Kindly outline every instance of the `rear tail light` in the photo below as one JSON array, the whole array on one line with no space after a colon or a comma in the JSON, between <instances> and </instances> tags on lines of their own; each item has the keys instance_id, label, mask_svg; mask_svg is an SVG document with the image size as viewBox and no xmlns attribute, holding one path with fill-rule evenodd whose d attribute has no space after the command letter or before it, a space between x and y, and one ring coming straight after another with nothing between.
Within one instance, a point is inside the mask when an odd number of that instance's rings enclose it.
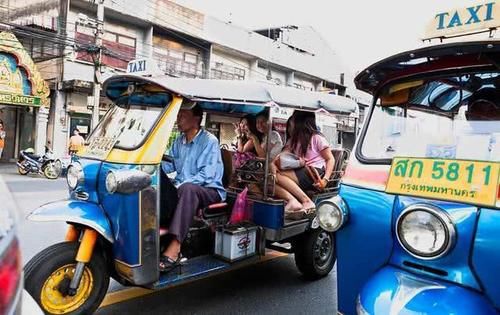
<instances>
[{"instance_id":1,"label":"rear tail light","mask_svg":"<svg viewBox=\"0 0 500 315\"><path fill-rule=\"evenodd\" d=\"M19 245L17 239L15 239L9 246L2 257L0 257L0 314L6 314L15 299L18 287L20 283L21 271L21 261Z\"/></svg>"}]
</instances>

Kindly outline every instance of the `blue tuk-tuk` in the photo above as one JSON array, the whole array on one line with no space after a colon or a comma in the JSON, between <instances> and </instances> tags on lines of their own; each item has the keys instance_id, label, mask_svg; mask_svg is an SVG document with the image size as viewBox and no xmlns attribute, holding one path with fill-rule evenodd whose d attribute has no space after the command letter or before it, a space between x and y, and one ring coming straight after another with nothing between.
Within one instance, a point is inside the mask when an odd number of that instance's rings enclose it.
<instances>
[{"instance_id":1,"label":"blue tuk-tuk","mask_svg":"<svg viewBox=\"0 0 500 315\"><path fill-rule=\"evenodd\" d=\"M338 199L331 206L339 215L329 231L335 231L338 286L338 309L343 314L496 314L500 311L500 195L499 184L500 160L500 41L496 40L477 41L440 44L398 54L376 63L360 73L355 80L357 88L373 95L373 101L345 174Z\"/></svg>"},{"instance_id":2,"label":"blue tuk-tuk","mask_svg":"<svg viewBox=\"0 0 500 315\"><path fill-rule=\"evenodd\" d=\"M317 214L298 220L284 219L284 201L273 197L274 178L269 171L270 158L249 160L239 168L233 168L229 139L231 130L221 128L238 121L243 115L269 109L269 133L275 126L282 126L293 110L313 111L333 122L344 115L356 120L358 108L356 102L341 96L248 82L180 79L164 77L150 78L126 75L111 77L103 84L104 94L115 103L89 137L84 149L75 156L67 172L70 199L47 204L35 210L28 218L37 221L64 221L68 223L66 240L41 251L25 267L26 288L47 314L90 314L96 310L106 294L110 277L123 284L157 289L206 276L259 260L269 248L295 254L296 263L300 271L309 278L316 279L327 275L335 265L333 234L319 227ZM205 111L205 127L218 135L221 143L221 155L224 162L224 182L228 196L227 201L198 210L187 238L182 245L183 256L189 258L178 272L160 273L158 265L163 246L160 219L165 206L163 182L166 178L160 166L171 137L175 130L174 123L180 108L189 108L195 103ZM249 195L252 216L248 222L229 231L227 224L236 195L246 186L251 184L255 187ZM328 202L337 195L347 158L346 150L335 149L336 164L328 186L320 193L311 192L315 203Z\"/></svg>"}]
</instances>

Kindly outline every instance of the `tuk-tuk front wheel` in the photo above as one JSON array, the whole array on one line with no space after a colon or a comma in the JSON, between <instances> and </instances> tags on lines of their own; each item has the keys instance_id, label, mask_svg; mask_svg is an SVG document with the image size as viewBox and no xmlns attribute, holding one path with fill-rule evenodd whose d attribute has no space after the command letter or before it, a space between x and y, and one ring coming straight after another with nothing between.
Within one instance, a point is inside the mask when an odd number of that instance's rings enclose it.
<instances>
[{"instance_id":1,"label":"tuk-tuk front wheel","mask_svg":"<svg viewBox=\"0 0 500 315\"><path fill-rule=\"evenodd\" d=\"M75 271L76 265L75 258L78 250L79 242L65 242L56 244L44 250L31 259L25 267L25 288L37 302L46 314L92 314L98 308L105 296L109 285L109 272L102 252L96 245L90 262L85 265L84 271L78 288L75 295L69 294L69 289L70 283Z\"/></svg>"},{"instance_id":2,"label":"tuk-tuk front wheel","mask_svg":"<svg viewBox=\"0 0 500 315\"><path fill-rule=\"evenodd\" d=\"M336 260L334 248L334 234L320 228L311 230L297 239L294 244L295 262L300 272L308 279L313 280L321 278L329 274L334 266Z\"/></svg>"}]
</instances>

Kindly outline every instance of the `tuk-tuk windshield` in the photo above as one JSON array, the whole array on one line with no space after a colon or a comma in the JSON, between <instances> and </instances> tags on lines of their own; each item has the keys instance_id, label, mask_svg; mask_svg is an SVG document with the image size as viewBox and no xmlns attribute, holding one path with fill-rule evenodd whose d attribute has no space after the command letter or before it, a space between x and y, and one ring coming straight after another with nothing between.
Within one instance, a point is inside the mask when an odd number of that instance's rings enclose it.
<instances>
[{"instance_id":1,"label":"tuk-tuk windshield","mask_svg":"<svg viewBox=\"0 0 500 315\"><path fill-rule=\"evenodd\" d=\"M361 147L361 155L367 159L386 160L398 156L500 161L500 94L496 88L500 83L499 73L477 73L460 76L434 78L430 80L422 80L390 86L385 90L388 94L401 92L404 87L409 89L402 94L407 95L403 102L400 98L391 98L383 94L378 100L371 116ZM391 101L398 102L402 103L387 105Z\"/></svg>"},{"instance_id":2,"label":"tuk-tuk windshield","mask_svg":"<svg viewBox=\"0 0 500 315\"><path fill-rule=\"evenodd\" d=\"M141 144L158 119L163 109L162 107L156 107L137 105L131 105L127 107L115 106L111 108L88 139L89 144L95 138L103 138L116 139L115 146L124 149L133 149Z\"/></svg>"}]
</instances>

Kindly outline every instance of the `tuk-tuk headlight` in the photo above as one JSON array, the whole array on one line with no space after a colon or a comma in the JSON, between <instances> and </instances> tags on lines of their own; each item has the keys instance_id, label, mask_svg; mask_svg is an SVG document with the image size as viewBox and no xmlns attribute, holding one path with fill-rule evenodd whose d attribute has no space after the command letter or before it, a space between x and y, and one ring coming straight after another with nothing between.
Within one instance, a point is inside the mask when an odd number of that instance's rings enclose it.
<instances>
[{"instance_id":1,"label":"tuk-tuk headlight","mask_svg":"<svg viewBox=\"0 0 500 315\"><path fill-rule=\"evenodd\" d=\"M343 209L343 201L337 196L332 200L322 202L319 206L317 210L317 216L320 227L329 232L334 232L338 230L345 223L347 211Z\"/></svg>"},{"instance_id":2,"label":"tuk-tuk headlight","mask_svg":"<svg viewBox=\"0 0 500 315\"><path fill-rule=\"evenodd\" d=\"M75 190L78 185L83 183L84 181L84 174L82 166L78 163L73 163L68 167L67 174L67 183L70 188L70 189Z\"/></svg>"},{"instance_id":3,"label":"tuk-tuk headlight","mask_svg":"<svg viewBox=\"0 0 500 315\"><path fill-rule=\"evenodd\" d=\"M109 171L106 177L106 188L108 192L112 194L116 192L120 193L127 194L138 192L143 189L151 185L152 179L151 175L139 170L124 170L115 170Z\"/></svg>"},{"instance_id":4,"label":"tuk-tuk headlight","mask_svg":"<svg viewBox=\"0 0 500 315\"><path fill-rule=\"evenodd\" d=\"M397 220L396 226L397 238L402 247L413 256L422 259L436 259L448 253L455 243L456 233L455 227L451 219L445 211L426 205L415 205L409 207L403 211Z\"/></svg>"}]
</instances>

